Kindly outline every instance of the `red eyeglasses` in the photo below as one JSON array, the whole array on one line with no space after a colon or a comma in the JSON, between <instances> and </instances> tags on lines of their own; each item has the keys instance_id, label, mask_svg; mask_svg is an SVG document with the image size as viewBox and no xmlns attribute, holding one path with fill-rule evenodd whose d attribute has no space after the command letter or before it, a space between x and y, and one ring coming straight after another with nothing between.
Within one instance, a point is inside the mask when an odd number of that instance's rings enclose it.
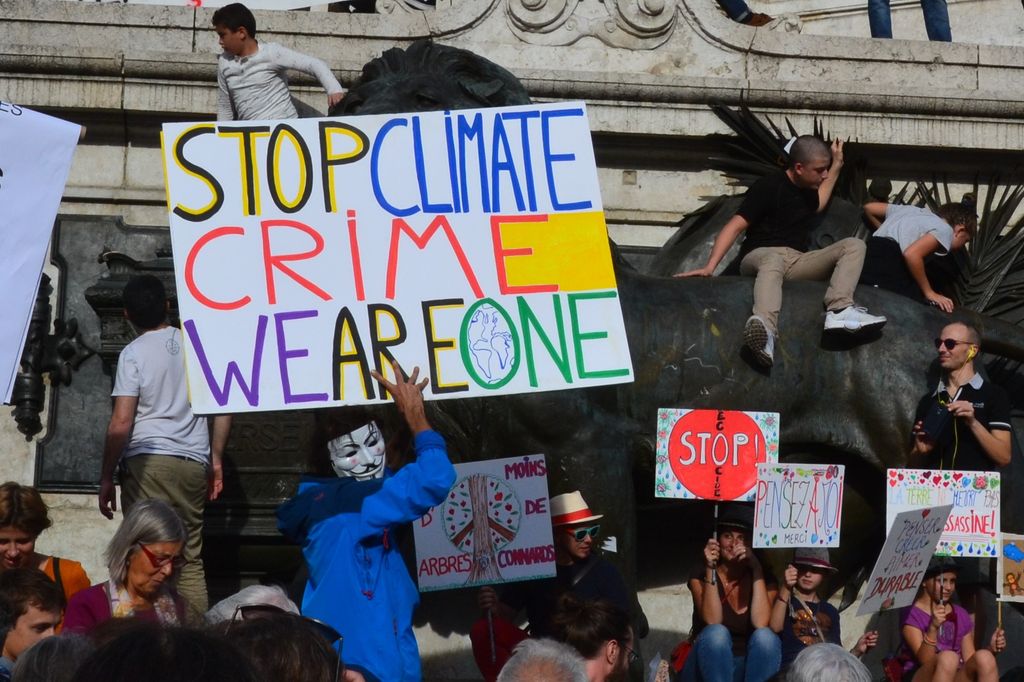
<instances>
[{"instance_id":1,"label":"red eyeglasses","mask_svg":"<svg viewBox=\"0 0 1024 682\"><path fill-rule=\"evenodd\" d=\"M185 558L181 555L160 557L150 551L145 545L139 544L138 546L147 557L154 568L159 569L171 563L174 570L178 570L184 566L187 562Z\"/></svg>"}]
</instances>

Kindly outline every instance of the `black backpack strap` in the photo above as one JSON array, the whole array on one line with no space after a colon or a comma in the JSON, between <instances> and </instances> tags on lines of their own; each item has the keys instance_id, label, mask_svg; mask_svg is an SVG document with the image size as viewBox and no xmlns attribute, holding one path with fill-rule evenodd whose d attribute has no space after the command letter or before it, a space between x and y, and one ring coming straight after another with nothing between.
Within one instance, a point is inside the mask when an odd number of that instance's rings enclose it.
<instances>
[{"instance_id":1,"label":"black backpack strap","mask_svg":"<svg viewBox=\"0 0 1024 682\"><path fill-rule=\"evenodd\" d=\"M53 556L55 557L51 557L51 561L54 577L54 582L63 595L64 591L60 570L60 558Z\"/></svg>"}]
</instances>

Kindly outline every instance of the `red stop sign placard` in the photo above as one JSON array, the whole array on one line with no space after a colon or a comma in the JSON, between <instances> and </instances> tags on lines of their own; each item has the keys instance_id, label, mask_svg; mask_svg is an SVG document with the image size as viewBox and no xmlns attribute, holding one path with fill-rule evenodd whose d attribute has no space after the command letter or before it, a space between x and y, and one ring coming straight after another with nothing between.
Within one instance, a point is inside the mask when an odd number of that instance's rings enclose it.
<instances>
[{"instance_id":1,"label":"red stop sign placard","mask_svg":"<svg viewBox=\"0 0 1024 682\"><path fill-rule=\"evenodd\" d=\"M694 495L699 498L724 501L741 499L754 488L757 478L756 464L767 462L764 437L757 423L748 415L739 411L705 410L693 410L680 418L673 427L668 440L668 456L671 469L679 481Z\"/></svg>"}]
</instances>

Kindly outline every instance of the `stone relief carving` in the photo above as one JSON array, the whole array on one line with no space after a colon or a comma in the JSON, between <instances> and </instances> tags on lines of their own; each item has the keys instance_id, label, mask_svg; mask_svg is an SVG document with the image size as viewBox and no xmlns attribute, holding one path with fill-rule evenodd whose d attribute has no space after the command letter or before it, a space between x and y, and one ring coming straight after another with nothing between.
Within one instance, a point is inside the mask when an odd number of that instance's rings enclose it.
<instances>
[{"instance_id":1,"label":"stone relief carving","mask_svg":"<svg viewBox=\"0 0 1024 682\"><path fill-rule=\"evenodd\" d=\"M543 45L570 45L586 37L596 38L608 46L639 50L654 49L667 41L676 25L679 0L507 0L507 16L514 34L524 42Z\"/></svg>"},{"instance_id":2,"label":"stone relief carving","mask_svg":"<svg viewBox=\"0 0 1024 682\"><path fill-rule=\"evenodd\" d=\"M452 0L436 0L436 6L431 6L422 0L377 0L375 4L375 12L379 14L397 14L424 13L429 16L437 13L452 12L457 12L461 14L476 14L481 18L489 14L497 3L497 0L475 0L471 2L463 2L453 3L459 6L453 6Z\"/></svg>"}]
</instances>

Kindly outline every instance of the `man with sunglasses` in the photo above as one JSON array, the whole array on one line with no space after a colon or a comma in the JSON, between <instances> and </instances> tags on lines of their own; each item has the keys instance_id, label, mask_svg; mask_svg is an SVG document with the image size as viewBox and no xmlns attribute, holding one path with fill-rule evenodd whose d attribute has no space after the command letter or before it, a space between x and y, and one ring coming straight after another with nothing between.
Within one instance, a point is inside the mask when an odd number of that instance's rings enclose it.
<instances>
[{"instance_id":1,"label":"man with sunglasses","mask_svg":"<svg viewBox=\"0 0 1024 682\"><path fill-rule=\"evenodd\" d=\"M916 413L910 465L923 468L992 471L1011 462L1010 404L1007 394L999 387L983 378L974 368L973 360L979 352L980 338L976 329L961 322L954 322L943 328L935 342L940 379L936 388L920 400Z\"/></svg>"},{"instance_id":2,"label":"man with sunglasses","mask_svg":"<svg viewBox=\"0 0 1024 682\"><path fill-rule=\"evenodd\" d=\"M593 513L579 490L551 497L550 505L557 573L554 578L514 583L505 586L499 595L492 587L482 587L477 598L481 610L491 612L495 644L492 650L487 620L482 619L473 625L470 633L475 658L485 680L494 681L515 645L527 637L550 637L552 633L552 618L561 595L569 593L582 600L605 599L624 611L638 617L621 575L615 567L594 553L594 544L600 531L599 521L604 515ZM516 617L524 610L529 624L528 632L515 626Z\"/></svg>"},{"instance_id":3,"label":"man with sunglasses","mask_svg":"<svg viewBox=\"0 0 1024 682\"><path fill-rule=\"evenodd\" d=\"M934 341L941 377L935 390L922 398L917 409L913 431L913 448L907 462L911 467L937 469L954 469L964 471L992 471L1009 463L1011 459L1010 401L1006 393L975 370L973 362L980 349L980 335L976 329L960 321L945 326ZM994 590L994 561L971 558L957 558L956 562L960 573L960 599L962 604L976 619L976 631L985 632L984 609L979 608L978 601L982 587Z\"/></svg>"}]
</instances>

